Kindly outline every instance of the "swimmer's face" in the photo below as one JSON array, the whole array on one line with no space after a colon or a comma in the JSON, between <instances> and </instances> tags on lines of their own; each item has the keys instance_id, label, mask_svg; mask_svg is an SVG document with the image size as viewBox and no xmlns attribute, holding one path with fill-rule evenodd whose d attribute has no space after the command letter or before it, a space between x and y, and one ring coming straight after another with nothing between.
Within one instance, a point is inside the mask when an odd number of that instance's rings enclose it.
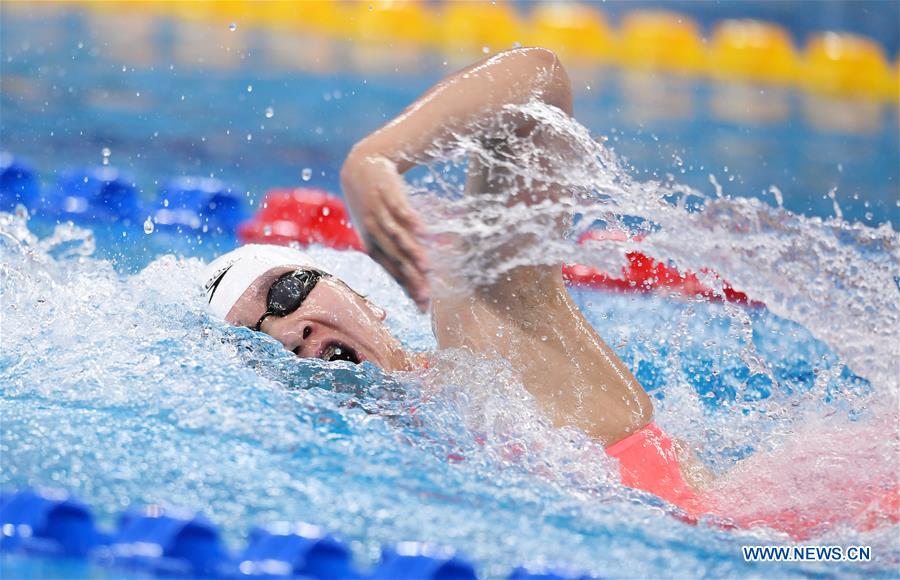
<instances>
[{"instance_id":1,"label":"swimmer's face","mask_svg":"<svg viewBox=\"0 0 900 580\"><path fill-rule=\"evenodd\" d=\"M324 360L343 360L359 363L367 360L386 370L405 370L409 368L407 357L399 343L388 331L383 323L385 312L357 294L336 278L322 276L297 310L283 317L269 316L263 321L260 330L272 336L301 358L320 358ZM255 280L230 310L226 318L229 323L253 328L265 312L268 292L274 282L283 274L294 271L297 267L280 267L270 270Z\"/></svg>"}]
</instances>

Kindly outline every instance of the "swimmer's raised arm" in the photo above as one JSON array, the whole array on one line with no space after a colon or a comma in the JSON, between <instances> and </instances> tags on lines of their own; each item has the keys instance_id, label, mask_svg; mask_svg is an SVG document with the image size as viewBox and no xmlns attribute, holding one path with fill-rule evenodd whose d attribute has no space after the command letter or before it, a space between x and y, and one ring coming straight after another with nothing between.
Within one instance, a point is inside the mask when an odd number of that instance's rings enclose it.
<instances>
[{"instance_id":1,"label":"swimmer's raised arm","mask_svg":"<svg viewBox=\"0 0 900 580\"><path fill-rule=\"evenodd\" d=\"M423 233L422 224L408 201L406 186L401 174L417 164L428 162L436 155L454 148L461 137L469 136L480 121L497 117L506 105L524 104L536 98L572 114L571 82L555 53L541 48L521 48L500 53L449 76L430 89L393 120L358 143L350 152L341 171L341 181L352 214L371 256L392 274L422 309L427 305L430 292L426 276L428 268L427 256L417 237ZM501 121L514 124L515 131L528 132L532 121L511 115Z\"/></svg>"},{"instance_id":2,"label":"swimmer's raised arm","mask_svg":"<svg viewBox=\"0 0 900 580\"><path fill-rule=\"evenodd\" d=\"M567 145L548 131L532 133L538 121L515 111L515 107L538 99L571 115L571 91L568 76L554 53L543 49L519 49L497 55L446 78L416 101L398 117L354 146L341 172L342 182L354 219L373 258L385 266L423 310L431 297L426 276L428 265L419 237L423 228L408 199L402 172L476 139L502 157L514 156L512 137L531 136L541 154L521 162L541 164L535 174L553 174L555 160ZM576 426L606 444L617 442L647 424L652 416L652 402L628 369L588 323L568 293L561 275L561 263L539 263L514 267L489 283L453 285L455 273L440 272L443 288L432 304L432 322L439 347L500 354L519 370L524 385L557 425ZM550 181L525 180L486 159L485 166L471 154L467 166L466 195L499 194L507 205L539 203L565 194L564 188ZM503 263L506 245L492 250L491 259ZM511 241L513 251L532 239L522 235Z\"/></svg>"},{"instance_id":3,"label":"swimmer's raised arm","mask_svg":"<svg viewBox=\"0 0 900 580\"><path fill-rule=\"evenodd\" d=\"M572 98L569 78L558 58L552 51L542 48L521 48L502 52L450 75L431 88L383 127L356 144L347 160L352 162L357 157L381 156L395 163L402 174L416 164L430 161L433 155L453 148L458 138L467 135L478 121L495 116L507 105L524 104L536 98L572 114Z\"/></svg>"}]
</instances>

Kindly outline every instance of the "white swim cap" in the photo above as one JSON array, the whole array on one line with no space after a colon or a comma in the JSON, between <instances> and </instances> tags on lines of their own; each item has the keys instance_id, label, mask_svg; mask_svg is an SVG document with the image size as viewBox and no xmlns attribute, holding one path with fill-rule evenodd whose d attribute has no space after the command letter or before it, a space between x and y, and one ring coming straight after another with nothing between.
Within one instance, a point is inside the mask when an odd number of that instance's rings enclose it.
<instances>
[{"instance_id":1,"label":"white swim cap","mask_svg":"<svg viewBox=\"0 0 900 580\"><path fill-rule=\"evenodd\" d=\"M204 285L211 310L216 316L224 319L237 301L256 279L270 270L281 266L309 267L325 271L310 256L298 250L282 246L258 244L251 244L238 248L215 259L205 269L203 275Z\"/></svg>"}]
</instances>

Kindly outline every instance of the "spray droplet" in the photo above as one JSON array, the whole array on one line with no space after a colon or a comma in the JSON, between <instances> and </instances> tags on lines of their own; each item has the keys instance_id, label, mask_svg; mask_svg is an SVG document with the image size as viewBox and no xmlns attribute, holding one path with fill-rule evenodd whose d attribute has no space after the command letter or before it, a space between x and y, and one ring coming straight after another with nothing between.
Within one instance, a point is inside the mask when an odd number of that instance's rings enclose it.
<instances>
[{"instance_id":1,"label":"spray droplet","mask_svg":"<svg viewBox=\"0 0 900 580\"><path fill-rule=\"evenodd\" d=\"M229 24L229 30L233 32L237 30L237 28L238 28L236 23L233 22Z\"/></svg>"},{"instance_id":2,"label":"spray droplet","mask_svg":"<svg viewBox=\"0 0 900 580\"><path fill-rule=\"evenodd\" d=\"M103 166L109 165L109 158L111 154L111 150L107 147L103 147L101 151L102 157L102 165L105 165Z\"/></svg>"},{"instance_id":3,"label":"spray droplet","mask_svg":"<svg viewBox=\"0 0 900 580\"><path fill-rule=\"evenodd\" d=\"M842 211L837 201L836 196L837 188L832 188L827 195L832 201L833 209L835 216L838 220L843 220L843 216Z\"/></svg>"},{"instance_id":4,"label":"spray droplet","mask_svg":"<svg viewBox=\"0 0 900 580\"><path fill-rule=\"evenodd\" d=\"M149 216L145 221L143 225L143 227L144 233L148 235L153 233L154 229L154 224L151 218Z\"/></svg>"},{"instance_id":5,"label":"spray droplet","mask_svg":"<svg viewBox=\"0 0 900 580\"><path fill-rule=\"evenodd\" d=\"M252 139L252 134L249 134L249 132L246 136L246 140L249 141L253 140Z\"/></svg>"},{"instance_id":6,"label":"spray droplet","mask_svg":"<svg viewBox=\"0 0 900 580\"><path fill-rule=\"evenodd\" d=\"M483 54L487 54L490 52L490 48L487 46L483 46L482 49Z\"/></svg>"},{"instance_id":7,"label":"spray droplet","mask_svg":"<svg viewBox=\"0 0 900 580\"><path fill-rule=\"evenodd\" d=\"M248 91L246 92L251 92L253 91L253 87L252 85L248 85L246 90Z\"/></svg>"},{"instance_id":8,"label":"spray droplet","mask_svg":"<svg viewBox=\"0 0 900 580\"><path fill-rule=\"evenodd\" d=\"M265 111L265 117L268 118L272 118L274 115L274 111L273 107L267 107Z\"/></svg>"},{"instance_id":9,"label":"spray droplet","mask_svg":"<svg viewBox=\"0 0 900 580\"><path fill-rule=\"evenodd\" d=\"M302 176L303 181L309 181L311 178L312 174L312 170L309 168L304 168L301 173L301 178Z\"/></svg>"}]
</instances>

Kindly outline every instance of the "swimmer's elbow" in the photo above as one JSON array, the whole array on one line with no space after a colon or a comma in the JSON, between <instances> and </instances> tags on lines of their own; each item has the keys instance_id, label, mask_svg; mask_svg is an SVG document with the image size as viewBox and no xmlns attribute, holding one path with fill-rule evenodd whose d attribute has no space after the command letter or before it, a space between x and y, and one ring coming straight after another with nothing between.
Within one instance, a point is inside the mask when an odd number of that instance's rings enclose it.
<instances>
[{"instance_id":1,"label":"swimmer's elbow","mask_svg":"<svg viewBox=\"0 0 900 580\"><path fill-rule=\"evenodd\" d=\"M545 103L558 107L571 116L573 109L571 82L566 70L556 53L549 49L540 47L528 47L530 48L512 49L510 53L518 52L528 63L529 68L534 71L533 76L536 84L535 89Z\"/></svg>"},{"instance_id":2,"label":"swimmer's elbow","mask_svg":"<svg viewBox=\"0 0 900 580\"><path fill-rule=\"evenodd\" d=\"M552 95L552 100L548 100L549 104L556 106L571 116L573 113L573 101L571 83L567 72L558 58L556 58L553 70L552 82L553 86Z\"/></svg>"}]
</instances>

